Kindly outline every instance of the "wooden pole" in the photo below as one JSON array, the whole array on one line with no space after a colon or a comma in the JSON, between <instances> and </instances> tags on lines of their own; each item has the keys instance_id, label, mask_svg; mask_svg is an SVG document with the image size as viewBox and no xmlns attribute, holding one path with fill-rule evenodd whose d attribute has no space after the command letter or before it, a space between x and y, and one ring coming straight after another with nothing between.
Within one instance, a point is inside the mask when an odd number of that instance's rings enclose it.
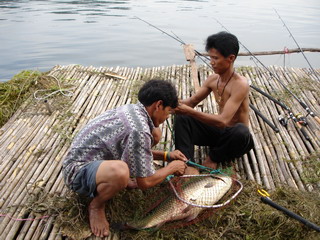
<instances>
[{"instance_id":1,"label":"wooden pole","mask_svg":"<svg viewBox=\"0 0 320 240\"><path fill-rule=\"evenodd\" d=\"M248 53L246 52L241 52L237 55L240 56L252 56L252 54L257 56L260 55L270 55L285 54L296 53L300 53L301 51L299 48L291 49L284 48L286 49L279 51L261 51ZM320 52L320 48L302 48L303 52ZM201 53L201 55L205 56L209 56L208 53Z\"/></svg>"}]
</instances>

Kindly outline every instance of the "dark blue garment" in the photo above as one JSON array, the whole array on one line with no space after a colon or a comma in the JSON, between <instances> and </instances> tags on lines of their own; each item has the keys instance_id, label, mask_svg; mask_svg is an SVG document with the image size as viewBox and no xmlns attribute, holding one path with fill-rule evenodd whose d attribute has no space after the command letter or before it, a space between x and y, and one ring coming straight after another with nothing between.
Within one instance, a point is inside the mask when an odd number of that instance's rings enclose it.
<instances>
[{"instance_id":1,"label":"dark blue garment","mask_svg":"<svg viewBox=\"0 0 320 240\"><path fill-rule=\"evenodd\" d=\"M232 127L220 128L207 125L189 116L181 115L176 115L174 128L175 130L175 149L177 149L184 153L187 158L193 160L194 158L194 145L203 146L209 146L210 150L209 155L212 161L217 163L230 161L237 157L240 157L251 150L253 148L254 144L251 134L247 126L241 123L238 123Z\"/></svg>"}]
</instances>

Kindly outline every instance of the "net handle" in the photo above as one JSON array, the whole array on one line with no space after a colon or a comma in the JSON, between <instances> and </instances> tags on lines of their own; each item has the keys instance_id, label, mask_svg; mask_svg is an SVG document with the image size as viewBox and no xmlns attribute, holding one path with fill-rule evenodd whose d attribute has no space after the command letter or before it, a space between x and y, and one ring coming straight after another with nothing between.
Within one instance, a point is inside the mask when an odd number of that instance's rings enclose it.
<instances>
[{"instance_id":1,"label":"net handle","mask_svg":"<svg viewBox=\"0 0 320 240\"><path fill-rule=\"evenodd\" d=\"M170 179L169 182L169 183L175 194L178 199L183 202L194 207L207 208L219 208L225 206L231 202L234 198L236 198L243 189L243 184L238 180L232 178L240 187L238 191L233 194L228 200L223 203L214 205L209 205L211 206L205 205L200 205L189 202L183 199L178 193ZM206 174L202 175L189 175L179 176L182 177L189 177L202 176L200 177L210 176L216 178L217 178L223 181L223 180L215 175L209 174Z\"/></svg>"}]
</instances>

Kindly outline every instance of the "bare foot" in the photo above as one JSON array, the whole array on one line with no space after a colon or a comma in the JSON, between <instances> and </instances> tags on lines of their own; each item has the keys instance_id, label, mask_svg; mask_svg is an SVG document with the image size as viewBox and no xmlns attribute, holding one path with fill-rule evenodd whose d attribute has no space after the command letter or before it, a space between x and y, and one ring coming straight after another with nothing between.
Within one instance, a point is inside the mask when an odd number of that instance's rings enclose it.
<instances>
[{"instance_id":1,"label":"bare foot","mask_svg":"<svg viewBox=\"0 0 320 240\"><path fill-rule=\"evenodd\" d=\"M109 224L106 218L105 211L105 206L99 207L95 206L95 202L93 198L89 206L89 217L91 230L95 236L100 237L105 237L109 235Z\"/></svg>"},{"instance_id":2,"label":"bare foot","mask_svg":"<svg viewBox=\"0 0 320 240\"><path fill-rule=\"evenodd\" d=\"M134 189L138 187L137 183L136 178L129 178L128 185L127 184L127 189Z\"/></svg>"},{"instance_id":3,"label":"bare foot","mask_svg":"<svg viewBox=\"0 0 320 240\"><path fill-rule=\"evenodd\" d=\"M217 169L217 165L219 165L217 163L212 161L208 156L203 163L203 166L208 167L213 169Z\"/></svg>"},{"instance_id":4,"label":"bare foot","mask_svg":"<svg viewBox=\"0 0 320 240\"><path fill-rule=\"evenodd\" d=\"M199 170L195 168L191 167L187 167L185 171L184 175L199 175Z\"/></svg>"}]
</instances>

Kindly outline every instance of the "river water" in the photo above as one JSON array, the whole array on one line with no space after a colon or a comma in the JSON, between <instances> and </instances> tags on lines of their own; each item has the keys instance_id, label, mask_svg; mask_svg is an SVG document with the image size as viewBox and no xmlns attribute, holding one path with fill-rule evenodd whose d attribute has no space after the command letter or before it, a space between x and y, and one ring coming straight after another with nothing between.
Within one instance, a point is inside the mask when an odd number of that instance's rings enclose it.
<instances>
[{"instance_id":1,"label":"river water","mask_svg":"<svg viewBox=\"0 0 320 240\"><path fill-rule=\"evenodd\" d=\"M46 71L56 65L79 64L87 66L105 66L148 67L186 64L181 44L143 22L135 19L135 15L141 18L169 33L177 36L187 43L193 44L199 52L204 52L204 42L208 35L224 30L217 20L223 24L227 29L238 37L241 43L251 51L265 51L297 48L294 38L301 47L312 48L320 48L320 0L314 0L203 0L131 0L107 1L81 0L77 1L57 0L17 0L15 1L0 1L0 81L7 81L22 70L28 69ZM266 65L283 65L295 67L307 67L308 65L302 54L294 54L263 57L257 57ZM320 68L320 53L306 53L306 57L314 68ZM238 57L236 65L255 65L250 57ZM290 35L275 12L276 9L290 30L294 39ZM240 52L246 52L241 47Z\"/></svg>"}]
</instances>

